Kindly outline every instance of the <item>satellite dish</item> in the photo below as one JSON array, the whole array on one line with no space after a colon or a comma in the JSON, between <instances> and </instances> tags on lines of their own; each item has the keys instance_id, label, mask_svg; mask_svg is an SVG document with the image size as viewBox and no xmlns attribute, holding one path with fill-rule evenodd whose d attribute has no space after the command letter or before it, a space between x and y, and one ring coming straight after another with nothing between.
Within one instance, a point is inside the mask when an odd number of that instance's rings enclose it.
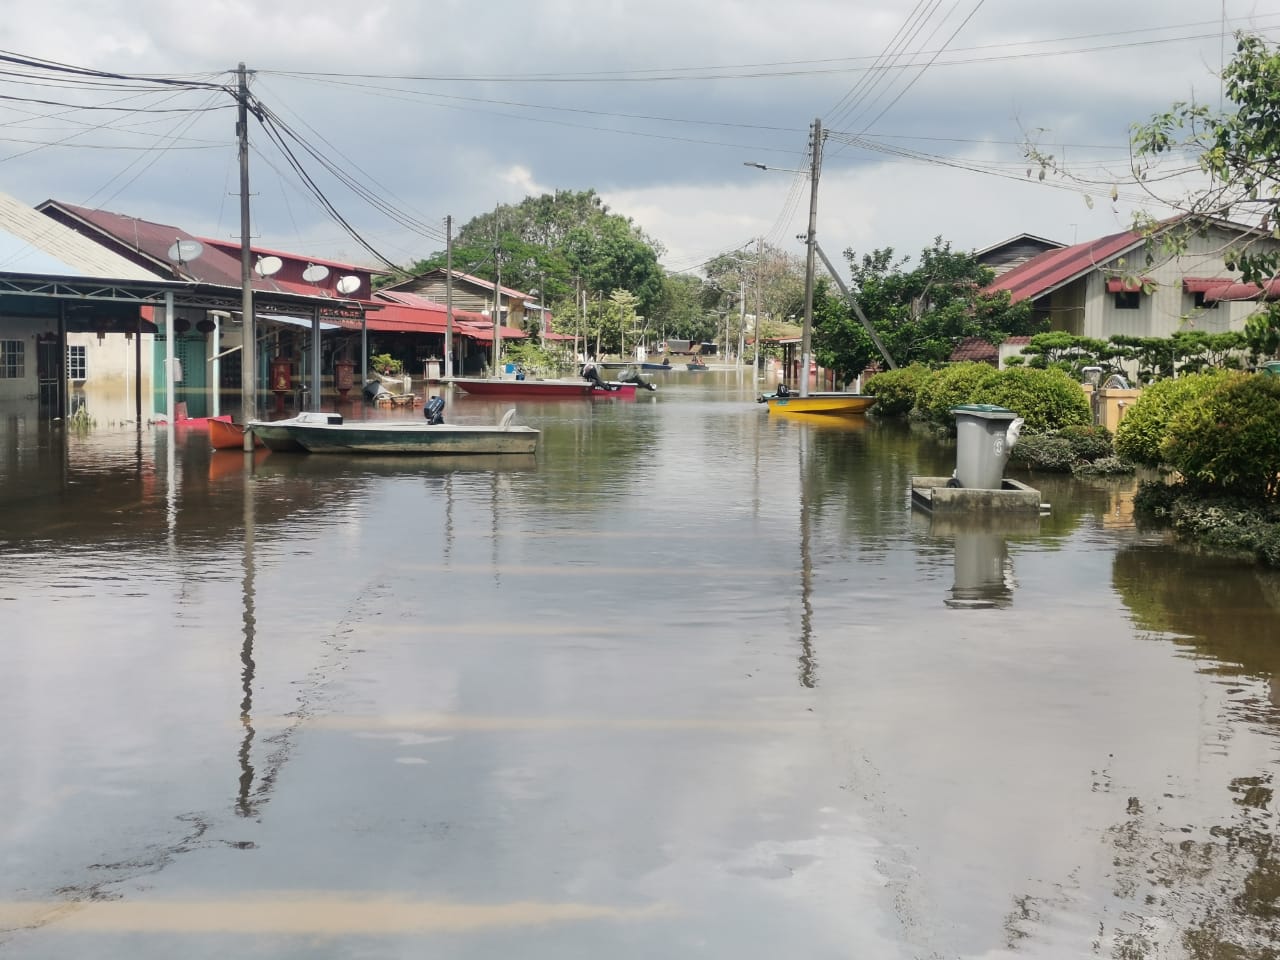
<instances>
[{"instance_id":1,"label":"satellite dish","mask_svg":"<svg viewBox=\"0 0 1280 960\"><path fill-rule=\"evenodd\" d=\"M256 273L263 278L270 277L277 273L283 267L283 262L281 258L276 256L267 256L259 258L254 268Z\"/></svg>"},{"instance_id":2,"label":"satellite dish","mask_svg":"<svg viewBox=\"0 0 1280 960\"><path fill-rule=\"evenodd\" d=\"M340 277L337 282L336 287L338 292L345 295L356 291L362 285L359 276L347 274Z\"/></svg>"},{"instance_id":3,"label":"satellite dish","mask_svg":"<svg viewBox=\"0 0 1280 960\"><path fill-rule=\"evenodd\" d=\"M328 268L322 265L312 264L308 264L302 274L302 278L306 281L312 283L317 283L327 278L330 272Z\"/></svg>"},{"instance_id":4,"label":"satellite dish","mask_svg":"<svg viewBox=\"0 0 1280 960\"><path fill-rule=\"evenodd\" d=\"M179 239L168 248L167 255L170 260L179 263L187 262L198 258L203 251L203 245L198 241L191 239Z\"/></svg>"}]
</instances>

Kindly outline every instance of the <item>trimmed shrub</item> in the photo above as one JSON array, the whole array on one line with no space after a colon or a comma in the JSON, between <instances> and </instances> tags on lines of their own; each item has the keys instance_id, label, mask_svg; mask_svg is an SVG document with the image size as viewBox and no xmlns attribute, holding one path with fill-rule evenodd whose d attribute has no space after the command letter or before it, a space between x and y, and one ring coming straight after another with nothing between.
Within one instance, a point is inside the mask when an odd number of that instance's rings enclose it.
<instances>
[{"instance_id":1,"label":"trimmed shrub","mask_svg":"<svg viewBox=\"0 0 1280 960\"><path fill-rule=\"evenodd\" d=\"M1071 472L1076 462L1071 444L1067 439L1055 434L1045 433L1022 434L1011 451L1009 460L1010 464L1028 469L1055 472Z\"/></svg>"},{"instance_id":2,"label":"trimmed shrub","mask_svg":"<svg viewBox=\"0 0 1280 960\"><path fill-rule=\"evenodd\" d=\"M1065 372L1057 369L1038 369L1023 367L1000 371L995 378L981 383L976 398L967 402L991 403L1012 410L1025 420L1024 429L1032 431L1055 430L1074 425L1089 425L1092 420L1092 410L1080 384Z\"/></svg>"},{"instance_id":3,"label":"trimmed shrub","mask_svg":"<svg viewBox=\"0 0 1280 960\"><path fill-rule=\"evenodd\" d=\"M983 387L999 377L999 372L987 363L963 362L950 365L932 374L920 387L917 398L917 409L927 420L955 431L955 418L951 411L956 406L973 403L990 402L981 397Z\"/></svg>"},{"instance_id":4,"label":"trimmed shrub","mask_svg":"<svg viewBox=\"0 0 1280 960\"><path fill-rule=\"evenodd\" d=\"M1093 477L1134 474L1135 470L1133 464L1114 456L1106 456L1087 462L1079 463L1072 468L1072 472L1077 476L1095 476Z\"/></svg>"},{"instance_id":5,"label":"trimmed shrub","mask_svg":"<svg viewBox=\"0 0 1280 960\"><path fill-rule=\"evenodd\" d=\"M1185 403L1171 416L1166 436L1158 448L1162 460L1182 473L1190 487L1203 492L1242 496L1254 500L1273 500L1280 496L1280 378L1255 375L1217 376L1215 387L1195 403Z\"/></svg>"},{"instance_id":6,"label":"trimmed shrub","mask_svg":"<svg viewBox=\"0 0 1280 960\"><path fill-rule=\"evenodd\" d=\"M1114 450L1112 434L1105 427L1096 425L1076 425L1064 427L1058 435L1067 440L1077 461L1084 463L1090 463L1107 458L1114 458Z\"/></svg>"},{"instance_id":7,"label":"trimmed shrub","mask_svg":"<svg viewBox=\"0 0 1280 960\"><path fill-rule=\"evenodd\" d=\"M1160 446L1167 433L1169 422L1183 406L1203 396L1213 388L1223 374L1206 372L1177 378L1159 380L1144 388L1117 426L1114 442L1117 455L1137 464L1153 468L1162 465Z\"/></svg>"},{"instance_id":8,"label":"trimmed shrub","mask_svg":"<svg viewBox=\"0 0 1280 960\"><path fill-rule=\"evenodd\" d=\"M931 377L932 371L920 363L878 373L867 380L864 389L866 393L877 398L873 409L877 416L904 416L915 408L920 387Z\"/></svg>"},{"instance_id":9,"label":"trimmed shrub","mask_svg":"<svg viewBox=\"0 0 1280 960\"><path fill-rule=\"evenodd\" d=\"M1274 504L1264 504L1232 497L1205 498L1191 494L1185 484L1170 485L1159 482L1140 483L1134 502L1137 516L1152 518L1171 524L1179 538L1209 549L1234 555L1247 554L1264 566L1280 567L1280 509Z\"/></svg>"}]
</instances>

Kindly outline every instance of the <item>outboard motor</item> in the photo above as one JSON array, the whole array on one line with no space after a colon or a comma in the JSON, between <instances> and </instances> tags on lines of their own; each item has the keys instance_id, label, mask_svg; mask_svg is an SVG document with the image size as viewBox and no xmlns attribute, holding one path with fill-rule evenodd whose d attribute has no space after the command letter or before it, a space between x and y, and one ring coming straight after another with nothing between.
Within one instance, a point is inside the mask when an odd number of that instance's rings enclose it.
<instances>
[{"instance_id":1,"label":"outboard motor","mask_svg":"<svg viewBox=\"0 0 1280 960\"><path fill-rule=\"evenodd\" d=\"M604 389L609 389L601 377L595 364L588 362L582 367L581 376L597 387Z\"/></svg>"},{"instance_id":2,"label":"outboard motor","mask_svg":"<svg viewBox=\"0 0 1280 960\"><path fill-rule=\"evenodd\" d=\"M389 390L379 382L371 380L365 383L362 391L365 399L372 402L377 400L381 396L385 395L390 396L391 394Z\"/></svg>"},{"instance_id":3,"label":"outboard motor","mask_svg":"<svg viewBox=\"0 0 1280 960\"><path fill-rule=\"evenodd\" d=\"M424 406L424 415L429 425L436 425L444 423L443 414L445 406L445 402L443 398L439 396L431 396Z\"/></svg>"},{"instance_id":4,"label":"outboard motor","mask_svg":"<svg viewBox=\"0 0 1280 960\"><path fill-rule=\"evenodd\" d=\"M655 391L656 387L651 381L646 379L633 367L628 367L619 372L617 380L622 383L634 383L638 388L642 388L650 391Z\"/></svg>"}]
</instances>

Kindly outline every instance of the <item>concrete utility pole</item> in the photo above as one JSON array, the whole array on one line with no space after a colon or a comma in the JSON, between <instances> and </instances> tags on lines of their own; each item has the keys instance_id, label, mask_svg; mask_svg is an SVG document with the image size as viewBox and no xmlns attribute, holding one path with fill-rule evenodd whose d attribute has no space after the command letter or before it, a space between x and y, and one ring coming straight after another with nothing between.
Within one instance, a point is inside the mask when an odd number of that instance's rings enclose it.
<instances>
[{"instance_id":1,"label":"concrete utility pole","mask_svg":"<svg viewBox=\"0 0 1280 960\"><path fill-rule=\"evenodd\" d=\"M242 310L242 383L241 416L244 423L257 419L256 394L257 345L252 283L248 135L247 131L248 101L248 84L245 64L241 62L238 67L238 107L236 128L238 140L240 192ZM245 430L244 452L253 453L254 438L251 432ZM173 333L171 328L165 332L171 340Z\"/></svg>"},{"instance_id":2,"label":"concrete utility pole","mask_svg":"<svg viewBox=\"0 0 1280 960\"><path fill-rule=\"evenodd\" d=\"M453 322L454 318L452 300L452 233L451 228L452 218L450 214L445 220L446 228L446 316L444 374L446 378L453 376Z\"/></svg>"},{"instance_id":3,"label":"concrete utility pole","mask_svg":"<svg viewBox=\"0 0 1280 960\"><path fill-rule=\"evenodd\" d=\"M760 346L759 335L760 331L761 289L761 265L763 250L763 237L757 239L756 277L754 319L753 345L753 361L754 375L756 379L760 378L759 364L760 354Z\"/></svg>"},{"instance_id":4,"label":"concrete utility pole","mask_svg":"<svg viewBox=\"0 0 1280 960\"><path fill-rule=\"evenodd\" d=\"M801 398L809 396L809 376L811 360L811 339L813 308L818 185L821 163L822 144L824 137L820 117L812 123L811 146L811 191L807 238L804 317L801 352L801 369L799 375L799 389Z\"/></svg>"},{"instance_id":5,"label":"concrete utility pole","mask_svg":"<svg viewBox=\"0 0 1280 960\"><path fill-rule=\"evenodd\" d=\"M499 239L497 216L497 210L495 210L494 229L494 251L495 271L493 317L492 369L491 376L500 376L499 366L501 350L500 323L500 300L501 278Z\"/></svg>"},{"instance_id":6,"label":"concrete utility pole","mask_svg":"<svg viewBox=\"0 0 1280 960\"><path fill-rule=\"evenodd\" d=\"M819 244L815 243L815 247L830 275L866 330L873 343L881 354L890 369L897 369L897 366L880 339L877 332L862 310L856 298L852 296L844 282Z\"/></svg>"}]
</instances>

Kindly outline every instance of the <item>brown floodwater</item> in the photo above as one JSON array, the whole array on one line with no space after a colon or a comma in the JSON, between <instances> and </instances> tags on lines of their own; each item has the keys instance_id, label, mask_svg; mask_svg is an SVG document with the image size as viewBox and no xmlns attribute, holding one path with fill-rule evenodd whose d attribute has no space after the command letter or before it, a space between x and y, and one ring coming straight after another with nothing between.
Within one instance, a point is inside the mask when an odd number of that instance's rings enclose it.
<instances>
[{"instance_id":1,"label":"brown floodwater","mask_svg":"<svg viewBox=\"0 0 1280 960\"><path fill-rule=\"evenodd\" d=\"M808 421L769 415L734 371L658 374L659 390L632 401L516 402L518 420L543 430L536 457L450 461L211 452L205 434L103 420L85 431L0 415L0 956L18 958L326 957L1133 958L1277 957L1280 886L1275 790L1280 726L1280 576L1183 549L1132 521L1133 481L1024 476L1053 507L1042 519L998 526L931 519L910 508L910 477L951 473L955 449L896 423ZM454 422L491 422L511 404L452 396L445 416Z\"/></svg>"}]
</instances>

